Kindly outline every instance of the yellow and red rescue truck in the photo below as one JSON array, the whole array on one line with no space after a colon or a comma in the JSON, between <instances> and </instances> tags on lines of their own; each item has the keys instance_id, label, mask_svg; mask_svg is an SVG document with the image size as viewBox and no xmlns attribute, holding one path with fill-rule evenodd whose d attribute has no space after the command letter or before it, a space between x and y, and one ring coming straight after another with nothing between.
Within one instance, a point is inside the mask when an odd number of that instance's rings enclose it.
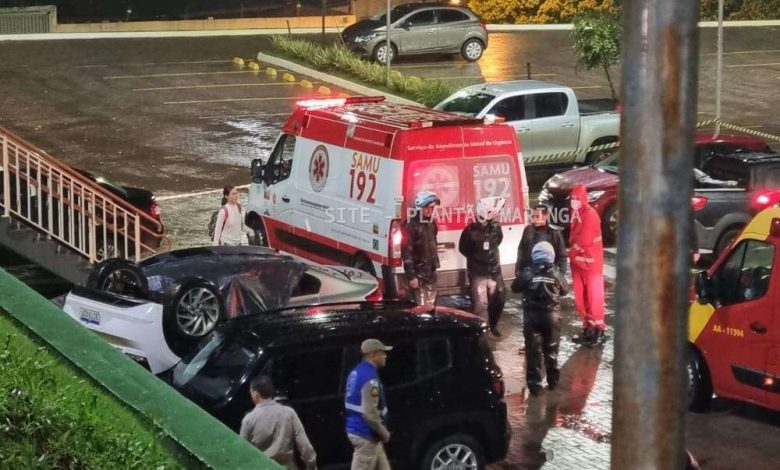
<instances>
[{"instance_id":1,"label":"yellow and red rescue truck","mask_svg":"<svg viewBox=\"0 0 780 470\"><path fill-rule=\"evenodd\" d=\"M780 411L780 275L780 208L774 206L757 214L727 250L708 271L699 273L696 280L697 299L692 304L689 311L689 339L690 347L688 359L689 389L689 408L693 411L705 411L714 395L747 402Z\"/></svg>"},{"instance_id":2,"label":"yellow and red rescue truck","mask_svg":"<svg viewBox=\"0 0 780 470\"><path fill-rule=\"evenodd\" d=\"M466 283L465 260L456 249L462 229L474 220L474 203L481 197L502 196L507 201L501 216L504 238L499 250L506 277L512 278L517 249L526 221L528 203L526 178L516 134L510 126L421 107L388 103L381 97L355 97L336 99L315 99L301 101L286 122L267 162L253 160L246 224L255 229L255 241L314 262L352 266L377 276L387 296L405 296L407 289L401 261L402 223L410 213L417 191L428 190L435 192L442 201L435 214L438 227L438 248L441 265L438 277L440 290L447 292L460 290Z\"/></svg>"}]
</instances>

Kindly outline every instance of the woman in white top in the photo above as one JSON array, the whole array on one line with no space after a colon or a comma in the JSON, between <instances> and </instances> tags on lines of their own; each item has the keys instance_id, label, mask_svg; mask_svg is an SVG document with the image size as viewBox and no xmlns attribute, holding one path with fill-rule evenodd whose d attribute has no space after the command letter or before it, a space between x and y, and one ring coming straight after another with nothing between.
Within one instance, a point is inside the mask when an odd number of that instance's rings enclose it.
<instances>
[{"instance_id":1,"label":"woman in white top","mask_svg":"<svg viewBox=\"0 0 780 470\"><path fill-rule=\"evenodd\" d=\"M234 186L226 186L223 191L223 205L219 212L215 226L214 232L213 245L222 245L237 246L241 245L243 233L252 234L252 231L244 223L244 217L241 206L238 202L239 192Z\"/></svg>"}]
</instances>

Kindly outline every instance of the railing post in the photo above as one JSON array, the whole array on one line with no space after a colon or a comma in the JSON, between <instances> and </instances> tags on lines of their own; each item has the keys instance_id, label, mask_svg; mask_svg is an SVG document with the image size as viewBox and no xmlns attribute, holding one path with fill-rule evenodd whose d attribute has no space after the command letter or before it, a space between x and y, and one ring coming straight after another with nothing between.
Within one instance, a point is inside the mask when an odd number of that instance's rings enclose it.
<instances>
[{"instance_id":1,"label":"railing post","mask_svg":"<svg viewBox=\"0 0 780 470\"><path fill-rule=\"evenodd\" d=\"M3 217L10 217L11 196L10 167L8 149L8 139L6 135L0 135L0 139L2 140L3 182Z\"/></svg>"},{"instance_id":2,"label":"railing post","mask_svg":"<svg viewBox=\"0 0 780 470\"><path fill-rule=\"evenodd\" d=\"M89 251L89 259L90 263L94 263L97 258L97 248L96 244L97 240L96 233L96 226L95 221L96 217L95 196L94 192L90 191L90 207L84 212L84 216L87 217L88 223Z\"/></svg>"},{"instance_id":3,"label":"railing post","mask_svg":"<svg viewBox=\"0 0 780 470\"><path fill-rule=\"evenodd\" d=\"M697 23L699 2L692 0L629 0L623 4L622 92L624 105L621 124L620 211L617 276L615 368L611 463L613 469L684 469L684 393L687 295L689 286L692 174L693 141L697 103L698 41Z\"/></svg>"},{"instance_id":4,"label":"railing post","mask_svg":"<svg viewBox=\"0 0 780 470\"><path fill-rule=\"evenodd\" d=\"M139 262L141 258L141 249L142 245L141 240L141 234L140 217L136 212L135 217L135 237L134 241L135 255L135 261Z\"/></svg>"}]
</instances>

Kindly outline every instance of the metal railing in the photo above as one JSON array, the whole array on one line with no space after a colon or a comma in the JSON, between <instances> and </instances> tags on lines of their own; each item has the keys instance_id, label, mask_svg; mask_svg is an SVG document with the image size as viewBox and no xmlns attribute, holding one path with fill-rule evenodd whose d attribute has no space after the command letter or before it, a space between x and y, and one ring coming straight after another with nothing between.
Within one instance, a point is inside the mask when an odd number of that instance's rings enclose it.
<instances>
[{"instance_id":1,"label":"metal railing","mask_svg":"<svg viewBox=\"0 0 780 470\"><path fill-rule=\"evenodd\" d=\"M164 238L162 223L62 162L52 157L0 125L0 148L2 152L2 199L0 205L3 217L12 217L35 229L93 262L112 257L121 257L137 261L145 254L156 252Z\"/></svg>"}]
</instances>

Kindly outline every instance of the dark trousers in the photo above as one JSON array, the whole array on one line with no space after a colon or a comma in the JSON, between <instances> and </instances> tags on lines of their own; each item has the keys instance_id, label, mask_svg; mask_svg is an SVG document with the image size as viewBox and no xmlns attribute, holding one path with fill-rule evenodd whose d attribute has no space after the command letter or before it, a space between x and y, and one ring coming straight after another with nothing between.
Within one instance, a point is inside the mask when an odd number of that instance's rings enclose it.
<instances>
[{"instance_id":1,"label":"dark trousers","mask_svg":"<svg viewBox=\"0 0 780 470\"><path fill-rule=\"evenodd\" d=\"M471 291L472 313L485 319L488 323L490 328L496 328L504 308L506 296L503 278L500 272L499 273L483 275L469 275Z\"/></svg>"},{"instance_id":2,"label":"dark trousers","mask_svg":"<svg viewBox=\"0 0 780 470\"><path fill-rule=\"evenodd\" d=\"M560 334L560 313L558 309L534 310L524 309L523 317L524 321L523 332L525 341L526 357L526 377L529 388L542 388L543 366L546 371L547 384L554 386L558 384L560 372L557 366Z\"/></svg>"}]
</instances>

